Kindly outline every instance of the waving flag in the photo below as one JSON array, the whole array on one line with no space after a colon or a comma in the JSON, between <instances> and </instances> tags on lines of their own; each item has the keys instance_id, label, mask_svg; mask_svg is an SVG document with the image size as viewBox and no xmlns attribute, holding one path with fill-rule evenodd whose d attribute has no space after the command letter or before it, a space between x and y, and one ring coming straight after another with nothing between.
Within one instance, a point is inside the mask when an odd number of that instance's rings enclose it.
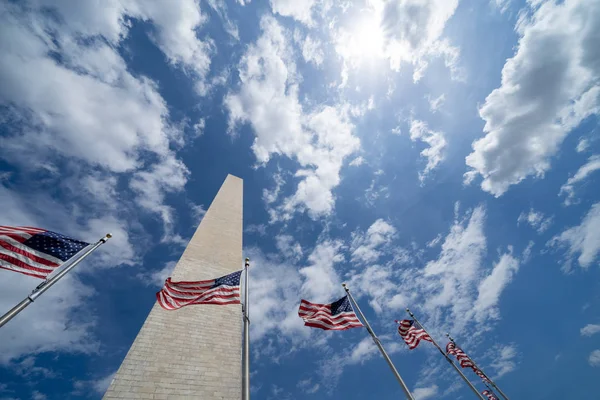
<instances>
[{"instance_id":1,"label":"waving flag","mask_svg":"<svg viewBox=\"0 0 600 400\"><path fill-rule=\"evenodd\" d=\"M411 350L417 347L421 340L432 342L432 339L429 335L416 321L412 320L406 320L399 321L401 322L395 321L399 324L398 329L399 334L404 340Z\"/></svg>"},{"instance_id":2,"label":"waving flag","mask_svg":"<svg viewBox=\"0 0 600 400\"><path fill-rule=\"evenodd\" d=\"M490 400L498 400L498 398L496 397L492 391L488 390L484 390L483 392L482 390L482 394L488 398Z\"/></svg>"},{"instance_id":3,"label":"waving flag","mask_svg":"<svg viewBox=\"0 0 600 400\"><path fill-rule=\"evenodd\" d=\"M190 281L172 282L170 276L166 281L164 287L156 295L159 304L166 310L174 310L188 305L197 304L216 304L220 305L233 304L240 304L240 279L242 271L238 271L231 274L216 279L201 281Z\"/></svg>"},{"instance_id":4,"label":"waving flag","mask_svg":"<svg viewBox=\"0 0 600 400\"><path fill-rule=\"evenodd\" d=\"M481 370L474 366L472 368L475 373L485 382L487 383L491 381L487 378L487 377Z\"/></svg>"},{"instance_id":5,"label":"waving flag","mask_svg":"<svg viewBox=\"0 0 600 400\"><path fill-rule=\"evenodd\" d=\"M60 234L43 229L31 227L22 227L0 226L0 268L39 278L44 279L65 261L71 258L89 244Z\"/></svg>"},{"instance_id":6,"label":"waving flag","mask_svg":"<svg viewBox=\"0 0 600 400\"><path fill-rule=\"evenodd\" d=\"M453 342L449 342L446 347L447 354L454 355L458 359L459 363L462 368L473 368L474 364L468 356L458 347Z\"/></svg>"},{"instance_id":7,"label":"waving flag","mask_svg":"<svg viewBox=\"0 0 600 400\"><path fill-rule=\"evenodd\" d=\"M348 295L330 304L322 304L310 303L302 298L298 313L300 317L304 320L306 326L328 330L345 330L353 328L362 327L363 325L356 315L349 300Z\"/></svg>"},{"instance_id":8,"label":"waving flag","mask_svg":"<svg viewBox=\"0 0 600 400\"><path fill-rule=\"evenodd\" d=\"M490 382L486 375L482 371L478 369L468 355L453 342L452 341L447 344L446 349L447 354L454 355L458 360L462 368L471 368L485 383Z\"/></svg>"}]
</instances>

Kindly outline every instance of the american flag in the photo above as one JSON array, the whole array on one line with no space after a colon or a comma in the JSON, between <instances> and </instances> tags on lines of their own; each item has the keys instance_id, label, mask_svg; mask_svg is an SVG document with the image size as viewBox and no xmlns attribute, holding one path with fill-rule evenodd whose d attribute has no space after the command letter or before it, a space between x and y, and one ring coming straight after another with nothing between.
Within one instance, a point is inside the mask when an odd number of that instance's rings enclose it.
<instances>
[{"instance_id":1,"label":"american flag","mask_svg":"<svg viewBox=\"0 0 600 400\"><path fill-rule=\"evenodd\" d=\"M477 367L473 366L472 368L475 373L476 374L485 382L487 383L490 382L486 375L479 369Z\"/></svg>"},{"instance_id":2,"label":"american flag","mask_svg":"<svg viewBox=\"0 0 600 400\"><path fill-rule=\"evenodd\" d=\"M483 392L482 390L482 394L488 398L490 400L498 400L498 398L496 397L492 391L488 390L484 390Z\"/></svg>"},{"instance_id":3,"label":"american flag","mask_svg":"<svg viewBox=\"0 0 600 400\"><path fill-rule=\"evenodd\" d=\"M298 314L304 321L306 326L328 330L345 330L353 328L362 327L363 325L356 315L352 307L348 295L330 304L320 304L312 303L302 299L299 309Z\"/></svg>"},{"instance_id":4,"label":"american flag","mask_svg":"<svg viewBox=\"0 0 600 400\"><path fill-rule=\"evenodd\" d=\"M454 342L450 341L446 346L446 350L447 354L454 355L458 359L459 363L462 368L470 368L485 382L489 382L489 380L486 376L481 370L477 368L473 362L465 352L457 346Z\"/></svg>"},{"instance_id":5,"label":"american flag","mask_svg":"<svg viewBox=\"0 0 600 400\"><path fill-rule=\"evenodd\" d=\"M457 347L455 343L451 341L447 344L446 349L447 354L454 355L458 359L459 363L462 368L474 368L474 364L470 358L458 347Z\"/></svg>"},{"instance_id":6,"label":"american flag","mask_svg":"<svg viewBox=\"0 0 600 400\"><path fill-rule=\"evenodd\" d=\"M89 244L60 234L43 229L31 227L22 227L0 226L0 268L39 278L44 279L64 262L68 260Z\"/></svg>"},{"instance_id":7,"label":"american flag","mask_svg":"<svg viewBox=\"0 0 600 400\"><path fill-rule=\"evenodd\" d=\"M188 305L197 304L216 304L220 305L233 304L240 304L240 279L242 271L238 271L231 274L215 279L202 281L185 281L175 282L169 277L166 281L164 287L156 295L159 304L166 310L174 310Z\"/></svg>"},{"instance_id":8,"label":"american flag","mask_svg":"<svg viewBox=\"0 0 600 400\"><path fill-rule=\"evenodd\" d=\"M406 320L399 321L401 322L395 321L399 324L398 329L399 334L404 340L411 350L417 347L421 340L432 342L432 339L429 335L416 321L412 320Z\"/></svg>"}]
</instances>

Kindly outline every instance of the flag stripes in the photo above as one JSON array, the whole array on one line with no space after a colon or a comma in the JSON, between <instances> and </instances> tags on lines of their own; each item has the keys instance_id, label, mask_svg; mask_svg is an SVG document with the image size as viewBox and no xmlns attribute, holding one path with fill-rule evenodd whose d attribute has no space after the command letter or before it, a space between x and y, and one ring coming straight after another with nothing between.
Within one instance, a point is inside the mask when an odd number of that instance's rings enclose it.
<instances>
[{"instance_id":1,"label":"flag stripes","mask_svg":"<svg viewBox=\"0 0 600 400\"><path fill-rule=\"evenodd\" d=\"M482 390L482 394L488 398L490 400L498 400L498 398L496 397L492 391L488 390L484 390L483 392Z\"/></svg>"},{"instance_id":2,"label":"flag stripes","mask_svg":"<svg viewBox=\"0 0 600 400\"><path fill-rule=\"evenodd\" d=\"M482 371L476 367L474 363L467 354L454 343L455 342L450 341L446 346L446 350L447 354L454 355L458 359L459 363L462 368L471 368L485 383L490 382L486 375Z\"/></svg>"},{"instance_id":3,"label":"flag stripes","mask_svg":"<svg viewBox=\"0 0 600 400\"><path fill-rule=\"evenodd\" d=\"M446 347L447 354L454 355L458 359L459 363L462 368L473 368L474 364L470 358L458 347L453 342L449 342Z\"/></svg>"},{"instance_id":4,"label":"flag stripes","mask_svg":"<svg viewBox=\"0 0 600 400\"><path fill-rule=\"evenodd\" d=\"M0 226L0 268L9 270L38 278L45 279L58 267L88 245L88 243L73 239L57 233L34 227L22 227Z\"/></svg>"},{"instance_id":5,"label":"flag stripes","mask_svg":"<svg viewBox=\"0 0 600 400\"><path fill-rule=\"evenodd\" d=\"M430 336L416 321L412 320L406 320L406 319L399 322L395 321L399 324L398 328L398 332L408 346L411 350L417 347L422 339L423 340L433 342L432 338Z\"/></svg>"},{"instance_id":6,"label":"flag stripes","mask_svg":"<svg viewBox=\"0 0 600 400\"><path fill-rule=\"evenodd\" d=\"M345 330L353 328L362 327L363 325L356 315L347 296L346 296L330 304L322 304L312 303L302 299L299 309L298 314L304 321L305 326L327 330Z\"/></svg>"},{"instance_id":7,"label":"flag stripes","mask_svg":"<svg viewBox=\"0 0 600 400\"><path fill-rule=\"evenodd\" d=\"M188 305L197 304L216 304L220 305L233 304L240 304L240 284L241 270L229 275L215 279L202 281L184 281L176 282L172 281L170 277L166 280L164 287L156 294L157 300L161 307L167 310L174 310Z\"/></svg>"},{"instance_id":8,"label":"flag stripes","mask_svg":"<svg viewBox=\"0 0 600 400\"><path fill-rule=\"evenodd\" d=\"M483 381L487 383L490 382L490 381L484 373L479 369L474 366L472 368L473 370L482 380Z\"/></svg>"}]
</instances>

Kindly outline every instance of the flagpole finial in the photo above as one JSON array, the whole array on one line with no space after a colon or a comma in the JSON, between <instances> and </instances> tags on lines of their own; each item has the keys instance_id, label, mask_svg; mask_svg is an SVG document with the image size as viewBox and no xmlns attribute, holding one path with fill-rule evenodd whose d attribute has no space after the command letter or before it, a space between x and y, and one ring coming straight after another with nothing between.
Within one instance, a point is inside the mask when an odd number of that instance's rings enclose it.
<instances>
[{"instance_id":1,"label":"flagpole finial","mask_svg":"<svg viewBox=\"0 0 600 400\"><path fill-rule=\"evenodd\" d=\"M108 233L104 236L106 236L106 238L112 238L112 234L110 233Z\"/></svg>"},{"instance_id":2,"label":"flagpole finial","mask_svg":"<svg viewBox=\"0 0 600 400\"><path fill-rule=\"evenodd\" d=\"M247 256L245 259L245 267L249 267L249 264L250 260Z\"/></svg>"}]
</instances>

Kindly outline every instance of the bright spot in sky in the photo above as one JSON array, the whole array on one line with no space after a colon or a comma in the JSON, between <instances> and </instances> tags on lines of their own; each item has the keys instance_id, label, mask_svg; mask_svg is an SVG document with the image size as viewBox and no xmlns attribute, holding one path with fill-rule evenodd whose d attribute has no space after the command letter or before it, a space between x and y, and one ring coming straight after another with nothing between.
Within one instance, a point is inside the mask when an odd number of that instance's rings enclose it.
<instances>
[{"instance_id":1,"label":"bright spot in sky","mask_svg":"<svg viewBox=\"0 0 600 400\"><path fill-rule=\"evenodd\" d=\"M361 10L361 13L345 21L344 26L340 28L335 36L336 50L339 55L343 57L344 61L356 68L365 64L372 65L377 62L380 62L384 57L385 39L381 24L382 15L378 6Z\"/></svg>"}]
</instances>

